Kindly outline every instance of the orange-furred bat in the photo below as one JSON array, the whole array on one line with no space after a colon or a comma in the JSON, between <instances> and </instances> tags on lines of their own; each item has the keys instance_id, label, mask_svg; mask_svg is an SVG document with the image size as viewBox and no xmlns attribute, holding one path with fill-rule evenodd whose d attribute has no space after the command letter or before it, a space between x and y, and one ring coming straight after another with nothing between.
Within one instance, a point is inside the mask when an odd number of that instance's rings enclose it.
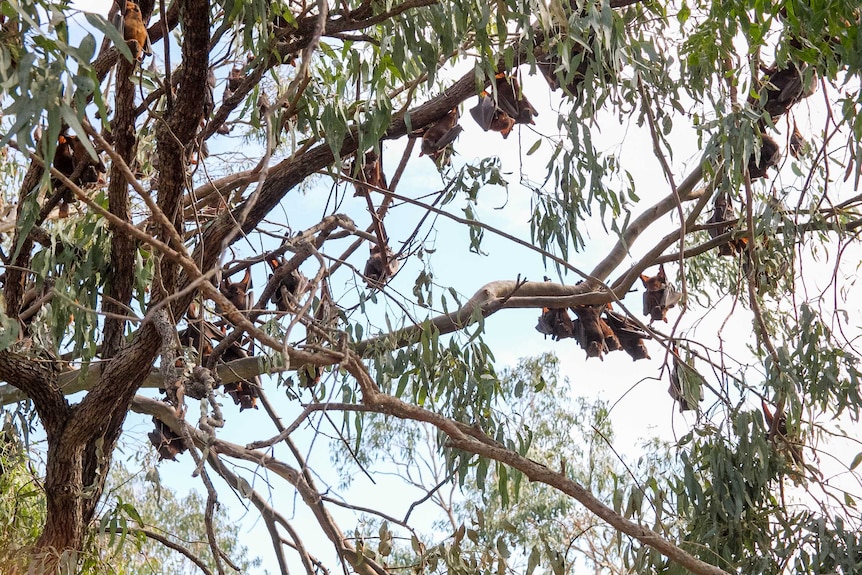
<instances>
[{"instance_id":1,"label":"orange-furred bat","mask_svg":"<svg viewBox=\"0 0 862 575\"><path fill-rule=\"evenodd\" d=\"M296 298L306 291L308 284L307 278L298 270L292 270L277 288L271 299L279 311L286 312L289 310L289 302L285 300L281 287L285 288L288 295ZM267 260L274 274L278 268L285 264L281 259L272 257Z\"/></svg>"},{"instance_id":2,"label":"orange-furred bat","mask_svg":"<svg viewBox=\"0 0 862 575\"><path fill-rule=\"evenodd\" d=\"M642 359L650 359L647 349L643 339L651 339L651 336L642 330L635 324L626 317L613 311L608 307L605 311L605 323L612 330L618 341L621 349L630 355L634 361Z\"/></svg>"},{"instance_id":3,"label":"orange-furred bat","mask_svg":"<svg viewBox=\"0 0 862 575\"><path fill-rule=\"evenodd\" d=\"M546 336L551 335L553 340L558 341L562 339L574 337L574 325L566 309L562 308L557 308L553 309L547 308L543 308L543 312L540 316L535 329Z\"/></svg>"},{"instance_id":4,"label":"orange-furred bat","mask_svg":"<svg viewBox=\"0 0 862 575\"><path fill-rule=\"evenodd\" d=\"M377 189L388 189L388 185L385 174L382 169L382 162L376 151L372 150L365 153L360 170L359 179L363 182ZM358 182L354 182L355 190L354 197L359 196L367 195L370 188ZM356 169L351 169L349 173L352 176L356 176Z\"/></svg>"},{"instance_id":5,"label":"orange-furred bat","mask_svg":"<svg viewBox=\"0 0 862 575\"><path fill-rule=\"evenodd\" d=\"M152 55L151 45L146 25L143 20L140 8L137 3L130 0L126 0L124 4L125 8L117 16L114 20L114 24L122 34L137 62L141 62L144 56L148 56Z\"/></svg>"},{"instance_id":6,"label":"orange-furred bat","mask_svg":"<svg viewBox=\"0 0 862 575\"><path fill-rule=\"evenodd\" d=\"M680 300L682 296L676 290L673 285L669 283L662 264L660 265L658 275L650 277L643 274L640 277L646 289L643 296L643 315L650 315L651 321L661 320L667 322L667 310L675 306Z\"/></svg>"},{"instance_id":7,"label":"orange-furred bat","mask_svg":"<svg viewBox=\"0 0 862 575\"><path fill-rule=\"evenodd\" d=\"M573 322L574 326L574 337L581 347L586 350L587 357L597 357L603 359L604 353L608 352L608 347L605 341L605 335L600 324L601 319L600 316L602 306L594 306L583 305L571 307L578 319Z\"/></svg>"},{"instance_id":8,"label":"orange-furred bat","mask_svg":"<svg viewBox=\"0 0 862 575\"><path fill-rule=\"evenodd\" d=\"M529 124L534 124L533 117L539 114L522 93L520 87L518 80L513 76L508 76L504 73L500 73L495 76L496 84L497 107L513 119L516 123Z\"/></svg>"},{"instance_id":9,"label":"orange-furred bat","mask_svg":"<svg viewBox=\"0 0 862 575\"><path fill-rule=\"evenodd\" d=\"M471 115L484 131L490 130L500 132L504 139L508 137L516 123L514 119L494 104L493 98L483 91L479 97L479 101L477 105L469 110Z\"/></svg>"},{"instance_id":10,"label":"orange-furred bat","mask_svg":"<svg viewBox=\"0 0 862 575\"><path fill-rule=\"evenodd\" d=\"M753 152L749 159L748 164L749 178L753 180L766 176L767 170L771 167L777 166L780 160L780 149L776 141L766 134L761 134L761 140L760 157L758 162Z\"/></svg>"},{"instance_id":11,"label":"orange-furred bat","mask_svg":"<svg viewBox=\"0 0 862 575\"><path fill-rule=\"evenodd\" d=\"M155 430L148 433L148 438L159 454L160 460L168 459L176 461L176 455L183 453L188 449L184 439L173 431L170 427L154 416L153 418L155 426Z\"/></svg>"},{"instance_id":12,"label":"orange-furred bat","mask_svg":"<svg viewBox=\"0 0 862 575\"><path fill-rule=\"evenodd\" d=\"M385 246L385 253L381 254L380 246L376 244L371 246L370 251L370 256L366 263L363 274L369 287L382 288L386 283L395 273L399 267L399 263L389 246Z\"/></svg>"},{"instance_id":13,"label":"orange-furred bat","mask_svg":"<svg viewBox=\"0 0 862 575\"><path fill-rule=\"evenodd\" d=\"M603 319L599 318L598 322L603 334L605 346L607 347L608 351L616 351L622 348L622 342L607 322Z\"/></svg>"},{"instance_id":14,"label":"orange-furred bat","mask_svg":"<svg viewBox=\"0 0 862 575\"><path fill-rule=\"evenodd\" d=\"M457 108L453 108L448 114L433 124L427 127L422 134L422 138L421 155L428 155L440 167L445 166L449 164L452 150L451 145L463 129L458 123L459 114Z\"/></svg>"},{"instance_id":15,"label":"orange-furred bat","mask_svg":"<svg viewBox=\"0 0 862 575\"><path fill-rule=\"evenodd\" d=\"M251 306L250 295L249 291L251 280L251 275L250 268L246 268L243 279L237 282L229 282L225 277L221 282L219 288L222 294L240 311L247 311Z\"/></svg>"},{"instance_id":16,"label":"orange-furred bat","mask_svg":"<svg viewBox=\"0 0 862 575\"><path fill-rule=\"evenodd\" d=\"M240 411L247 409L258 409L256 401L259 396L257 385L244 380L237 381L239 382L228 383L224 385L224 390L233 400L235 404L240 406Z\"/></svg>"}]
</instances>

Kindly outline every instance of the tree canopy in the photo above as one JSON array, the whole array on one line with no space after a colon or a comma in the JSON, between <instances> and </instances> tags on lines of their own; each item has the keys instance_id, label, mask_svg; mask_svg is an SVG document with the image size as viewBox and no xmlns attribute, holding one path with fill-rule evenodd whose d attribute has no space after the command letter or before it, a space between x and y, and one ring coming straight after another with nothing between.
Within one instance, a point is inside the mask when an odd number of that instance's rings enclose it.
<instances>
[{"instance_id":1,"label":"tree canopy","mask_svg":"<svg viewBox=\"0 0 862 575\"><path fill-rule=\"evenodd\" d=\"M859 255L862 112L862 15L857 0L720 1L348 0L341 1L126 0L98 14L55 0L17 0L0 6L0 48L3 302L0 317L0 397L12 414L2 440L10 445L42 433L47 447L33 483L0 479L6 501L42 493L25 528L34 541L17 549L7 568L73 572L84 567L88 540L104 531L106 481L129 412L153 418L147 437L164 470L177 458L190 460L204 490L208 564L221 574L234 567L213 529L215 508L232 490L261 514L282 573L293 563L310 574L346 569L361 573L550 571L562 575L584 555L594 568L623 573L856 573L860 565L856 428L861 407L858 341L862 316L854 292ZM507 371L495 356L504 337L516 342L539 341L566 357L578 355L582 379L602 384L622 361L631 385L668 386L667 401L692 414L676 444L626 470L607 450L606 416L584 407L546 418L565 391L548 383L555 363L546 356ZM431 498L443 488L461 490L464 508L431 534L383 510L384 503L333 494L325 479L334 460L342 477L386 474L391 449L382 422L399 438L423 433L440 483L414 485ZM553 445L580 440L559 425L570 419L602 436L595 458ZM344 522L337 508L375 516L376 535ZM286 500L305 507L315 525L294 526ZM326 548L309 545L312 530L328 542ZM644 408L642 425L665 415Z\"/></svg>"}]
</instances>

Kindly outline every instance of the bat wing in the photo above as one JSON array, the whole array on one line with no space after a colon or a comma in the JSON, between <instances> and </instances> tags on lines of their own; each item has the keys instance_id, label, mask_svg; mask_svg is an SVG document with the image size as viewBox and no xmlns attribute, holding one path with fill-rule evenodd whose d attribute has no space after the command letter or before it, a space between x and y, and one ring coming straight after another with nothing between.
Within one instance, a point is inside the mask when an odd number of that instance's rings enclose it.
<instances>
[{"instance_id":1,"label":"bat wing","mask_svg":"<svg viewBox=\"0 0 862 575\"><path fill-rule=\"evenodd\" d=\"M485 131L489 130L494 119L496 108L492 98L484 93L478 97L480 99L477 105L470 109L470 113L479 126Z\"/></svg>"}]
</instances>

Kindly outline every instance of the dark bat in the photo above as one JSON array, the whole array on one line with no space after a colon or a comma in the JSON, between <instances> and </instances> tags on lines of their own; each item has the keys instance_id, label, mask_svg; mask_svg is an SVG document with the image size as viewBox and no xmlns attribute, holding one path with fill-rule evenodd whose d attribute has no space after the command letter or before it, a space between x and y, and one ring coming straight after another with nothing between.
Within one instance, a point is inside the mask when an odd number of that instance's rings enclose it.
<instances>
[{"instance_id":1,"label":"dark bat","mask_svg":"<svg viewBox=\"0 0 862 575\"><path fill-rule=\"evenodd\" d=\"M363 274L369 287L382 288L398 269L399 265L398 261L389 247L385 245L385 253L381 255L381 251L379 246L375 244L370 249L370 256L366 263Z\"/></svg>"},{"instance_id":2,"label":"dark bat","mask_svg":"<svg viewBox=\"0 0 862 575\"><path fill-rule=\"evenodd\" d=\"M307 278L298 270L292 270L282 281L271 298L272 302L279 311L285 312L289 311L289 306L287 301L285 300L282 288L286 290L288 295L296 298L306 291L308 284ZM278 258L269 258L268 262L271 268L274 273L283 265L283 261Z\"/></svg>"},{"instance_id":3,"label":"dark bat","mask_svg":"<svg viewBox=\"0 0 862 575\"><path fill-rule=\"evenodd\" d=\"M802 465L804 460L800 445L796 443L796 439L788 434L787 421L785 414L778 412L773 416L766 401L762 399L761 405L767 429L766 438L775 441L776 437L783 442L786 446L794 463L798 465Z\"/></svg>"},{"instance_id":4,"label":"dark bat","mask_svg":"<svg viewBox=\"0 0 862 575\"><path fill-rule=\"evenodd\" d=\"M153 417L155 427L154 431L148 432L148 438L159 454L160 460L168 459L176 461L176 455L183 453L188 449L184 439L173 431L170 427L155 417Z\"/></svg>"},{"instance_id":5,"label":"dark bat","mask_svg":"<svg viewBox=\"0 0 862 575\"><path fill-rule=\"evenodd\" d=\"M546 336L551 335L553 340L558 341L562 339L574 337L574 325L566 309L559 308L555 309L543 308L543 312L540 316L535 329Z\"/></svg>"},{"instance_id":6,"label":"dark bat","mask_svg":"<svg viewBox=\"0 0 862 575\"><path fill-rule=\"evenodd\" d=\"M539 114L522 93L520 87L518 80L513 76L508 76L504 73L500 73L495 76L497 97L497 107L513 119L516 123L529 124L534 124L533 117Z\"/></svg>"},{"instance_id":7,"label":"dark bat","mask_svg":"<svg viewBox=\"0 0 862 575\"><path fill-rule=\"evenodd\" d=\"M441 167L449 164L452 150L451 145L463 129L458 123L459 114L457 108L453 108L447 115L425 129L422 135L421 155L428 155L437 165Z\"/></svg>"},{"instance_id":8,"label":"dark bat","mask_svg":"<svg viewBox=\"0 0 862 575\"><path fill-rule=\"evenodd\" d=\"M780 149L776 141L766 134L761 134L760 158L757 160L754 152L749 159L748 164L749 178L753 180L766 176L768 168L778 165L780 158Z\"/></svg>"},{"instance_id":9,"label":"dark bat","mask_svg":"<svg viewBox=\"0 0 862 575\"><path fill-rule=\"evenodd\" d=\"M474 107L470 109L471 115L484 131L490 130L500 132L504 139L508 137L514 126L515 120L505 112L497 107L490 96L486 92L482 92L479 97L479 103Z\"/></svg>"},{"instance_id":10,"label":"dark bat","mask_svg":"<svg viewBox=\"0 0 862 575\"><path fill-rule=\"evenodd\" d=\"M774 120L787 113L793 105L814 93L817 83L816 73L812 75L807 85L804 84L803 73L796 64L791 62L787 67L779 70L773 69L764 70L767 74L764 92L765 101L762 105L764 109Z\"/></svg>"},{"instance_id":11,"label":"dark bat","mask_svg":"<svg viewBox=\"0 0 862 575\"><path fill-rule=\"evenodd\" d=\"M559 58L554 55L545 55L542 59L537 58L536 64L549 86L552 92L559 89L561 85L558 77L556 71L559 65Z\"/></svg>"},{"instance_id":12,"label":"dark bat","mask_svg":"<svg viewBox=\"0 0 862 575\"><path fill-rule=\"evenodd\" d=\"M249 290L251 281L250 267L246 269L243 279L238 282L229 282L226 278L222 279L219 289L224 296L240 311L247 311L251 306Z\"/></svg>"},{"instance_id":13,"label":"dark bat","mask_svg":"<svg viewBox=\"0 0 862 575\"><path fill-rule=\"evenodd\" d=\"M591 306L583 305L571 307L578 318L574 323L574 335L576 340L582 348L586 350L587 357L598 357L603 360L603 354L607 352L608 348L605 342L605 336L599 322L600 320L601 306Z\"/></svg>"},{"instance_id":14,"label":"dark bat","mask_svg":"<svg viewBox=\"0 0 862 575\"><path fill-rule=\"evenodd\" d=\"M372 150L367 152L364 156L363 162L360 168L359 175L361 181L366 183L376 189L388 189L388 185L385 174L382 169L382 163L379 156L375 151ZM367 195L370 189L370 187L354 181L355 190L354 197L359 196ZM354 177L357 173L355 166L350 169L350 175Z\"/></svg>"},{"instance_id":15,"label":"dark bat","mask_svg":"<svg viewBox=\"0 0 862 575\"><path fill-rule=\"evenodd\" d=\"M651 339L651 336L639 328L639 327L626 317L613 311L608 307L605 311L605 322L610 328L615 335L620 344L620 348L630 355L634 361L642 359L650 359L647 349L643 339Z\"/></svg>"},{"instance_id":16,"label":"dark bat","mask_svg":"<svg viewBox=\"0 0 862 575\"><path fill-rule=\"evenodd\" d=\"M318 384L323 374L323 367L308 364L298 367L296 372L297 378L297 386L304 388L311 388Z\"/></svg>"},{"instance_id":17,"label":"dark bat","mask_svg":"<svg viewBox=\"0 0 862 575\"><path fill-rule=\"evenodd\" d=\"M643 314L650 316L651 321L661 320L667 322L667 310L675 306L681 300L681 295L676 290L673 285L668 282L662 265L661 264L657 275L650 277L643 274L640 276L646 289L643 296Z\"/></svg>"},{"instance_id":18,"label":"dark bat","mask_svg":"<svg viewBox=\"0 0 862 575\"><path fill-rule=\"evenodd\" d=\"M215 108L214 91L216 84L216 78L213 70L211 67L208 71L205 94L204 95L204 119L209 118Z\"/></svg>"},{"instance_id":19,"label":"dark bat","mask_svg":"<svg viewBox=\"0 0 862 575\"><path fill-rule=\"evenodd\" d=\"M74 182L77 186L82 187L92 184L103 184L105 180L106 167L98 155L92 157L83 143L77 136L64 134L59 136L58 143L53 163L53 167ZM74 194L69 190L63 195L59 208L59 217L66 217L68 213L68 204L76 202ZM57 188L63 187L61 183L55 180L53 185Z\"/></svg>"},{"instance_id":20,"label":"dark bat","mask_svg":"<svg viewBox=\"0 0 862 575\"><path fill-rule=\"evenodd\" d=\"M259 396L258 385L245 380L239 380L241 381L229 383L224 385L224 390L233 400L235 404L240 406L240 411L247 409L258 409L256 402Z\"/></svg>"},{"instance_id":21,"label":"dark bat","mask_svg":"<svg viewBox=\"0 0 862 575\"><path fill-rule=\"evenodd\" d=\"M799 157L806 145L806 142L794 121L794 128L789 140L788 149L791 155L795 158Z\"/></svg>"},{"instance_id":22,"label":"dark bat","mask_svg":"<svg viewBox=\"0 0 862 575\"><path fill-rule=\"evenodd\" d=\"M724 194L721 194L715 199L712 217L708 221L709 227L708 232L712 239L729 232L735 228L735 216L733 207L728 196ZM720 256L733 256L739 248L738 242L732 240L718 246Z\"/></svg>"}]
</instances>

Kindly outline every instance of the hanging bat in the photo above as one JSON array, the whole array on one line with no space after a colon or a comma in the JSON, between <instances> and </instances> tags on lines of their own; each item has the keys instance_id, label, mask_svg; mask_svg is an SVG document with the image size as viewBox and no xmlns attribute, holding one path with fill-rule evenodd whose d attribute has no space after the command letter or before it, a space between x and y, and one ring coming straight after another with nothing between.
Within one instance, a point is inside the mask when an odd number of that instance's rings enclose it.
<instances>
[{"instance_id":1,"label":"hanging bat","mask_svg":"<svg viewBox=\"0 0 862 575\"><path fill-rule=\"evenodd\" d=\"M516 123L514 119L495 105L492 97L483 91L480 95L478 104L474 107L470 109L470 113L479 126L485 131L495 131L500 132L504 139L508 137Z\"/></svg>"},{"instance_id":2,"label":"hanging bat","mask_svg":"<svg viewBox=\"0 0 862 575\"><path fill-rule=\"evenodd\" d=\"M513 76L508 76L504 73L500 73L495 76L496 84L497 107L513 119L515 123L528 124L534 124L533 117L539 114L522 93L520 87L518 80Z\"/></svg>"},{"instance_id":3,"label":"hanging bat","mask_svg":"<svg viewBox=\"0 0 862 575\"><path fill-rule=\"evenodd\" d=\"M304 365L299 367L296 372L297 378L297 385L302 388L311 388L317 385L322 377L323 371L322 367L309 364Z\"/></svg>"},{"instance_id":4,"label":"hanging bat","mask_svg":"<svg viewBox=\"0 0 862 575\"><path fill-rule=\"evenodd\" d=\"M607 322L603 319L599 318L598 322L603 334L605 347L610 351L616 351L622 349L622 342Z\"/></svg>"},{"instance_id":5,"label":"hanging bat","mask_svg":"<svg viewBox=\"0 0 862 575\"><path fill-rule=\"evenodd\" d=\"M80 187L90 184L101 184L105 182L106 167L98 156L91 156L88 150L77 136L61 134L58 139L58 143L52 166ZM59 217L68 217L68 204L76 202L74 194L69 190L63 195L59 208ZM57 189L63 185L54 179L54 185Z\"/></svg>"},{"instance_id":6,"label":"hanging bat","mask_svg":"<svg viewBox=\"0 0 862 575\"><path fill-rule=\"evenodd\" d=\"M183 453L188 449L184 439L173 431L170 427L154 416L153 418L155 426L155 430L148 433L148 438L159 454L160 460L168 459L176 461L176 455Z\"/></svg>"},{"instance_id":7,"label":"hanging bat","mask_svg":"<svg viewBox=\"0 0 862 575\"><path fill-rule=\"evenodd\" d=\"M224 384L224 392L231 396L235 404L240 406L240 411L247 409L258 409L257 402L259 394L257 385L245 380Z\"/></svg>"},{"instance_id":8,"label":"hanging bat","mask_svg":"<svg viewBox=\"0 0 862 575\"><path fill-rule=\"evenodd\" d=\"M749 159L748 164L749 178L753 180L766 176L767 170L771 167L777 166L780 160L780 149L775 140L766 134L761 134L761 140L760 157L758 162L753 152Z\"/></svg>"},{"instance_id":9,"label":"hanging bat","mask_svg":"<svg viewBox=\"0 0 862 575\"><path fill-rule=\"evenodd\" d=\"M806 142L803 136L799 130L795 122L794 123L794 128L789 140L788 147L789 152L794 158L798 158L806 146Z\"/></svg>"},{"instance_id":10,"label":"hanging bat","mask_svg":"<svg viewBox=\"0 0 862 575\"><path fill-rule=\"evenodd\" d=\"M300 271L295 269L289 273L276 290L271 299L272 303L275 304L277 309L282 312L286 312L290 310L288 302L285 299L282 287L287 291L288 296L296 298L306 291L308 284L308 279ZM279 267L283 266L284 262L279 258L272 257L267 260L274 274Z\"/></svg>"},{"instance_id":11,"label":"hanging bat","mask_svg":"<svg viewBox=\"0 0 862 575\"><path fill-rule=\"evenodd\" d=\"M611 310L609 305L605 312L605 322L610 328L619 342L620 348L630 355L634 361L642 359L651 359L645 346L644 339L651 339L650 335L643 331L626 317Z\"/></svg>"},{"instance_id":12,"label":"hanging bat","mask_svg":"<svg viewBox=\"0 0 862 575\"><path fill-rule=\"evenodd\" d=\"M457 108L453 108L448 114L433 124L426 128L422 134L422 143L420 155L428 155L440 167L445 166L449 164L452 151L451 145L463 129L458 123L459 114Z\"/></svg>"},{"instance_id":13,"label":"hanging bat","mask_svg":"<svg viewBox=\"0 0 862 575\"><path fill-rule=\"evenodd\" d=\"M817 85L817 76L813 74L808 84L803 86L803 75L797 65L791 62L787 67L779 70L773 69L764 70L767 74L764 91L765 99L763 106L764 110L770 114L774 120L788 112L793 105L814 93Z\"/></svg>"},{"instance_id":14,"label":"hanging bat","mask_svg":"<svg viewBox=\"0 0 862 575\"><path fill-rule=\"evenodd\" d=\"M120 10L113 22L115 26L122 34L137 62L142 62L144 56L148 56L152 55L151 45L146 25L143 20L140 8L137 3L130 0L125 0L125 10Z\"/></svg>"},{"instance_id":15,"label":"hanging bat","mask_svg":"<svg viewBox=\"0 0 862 575\"><path fill-rule=\"evenodd\" d=\"M207 77L206 88L204 96L204 112L202 122L206 119L210 117L215 108L214 91L216 84L216 78L213 69L209 68Z\"/></svg>"},{"instance_id":16,"label":"hanging bat","mask_svg":"<svg viewBox=\"0 0 862 575\"><path fill-rule=\"evenodd\" d=\"M388 189L388 185L385 174L382 169L382 162L377 152L373 150L366 152L359 172L361 180L370 186L366 186L354 181L355 190L354 197L368 195L371 186L377 189ZM357 174L354 164L349 173L351 176Z\"/></svg>"},{"instance_id":17,"label":"hanging bat","mask_svg":"<svg viewBox=\"0 0 862 575\"><path fill-rule=\"evenodd\" d=\"M707 222L712 225L708 229L709 236L713 239L729 232L735 228L735 224L731 223L735 218L734 210L729 198L726 194L721 194L715 199L712 217ZM726 243L718 246L718 251L721 256L733 256L739 248L736 241L731 240Z\"/></svg>"},{"instance_id":18,"label":"hanging bat","mask_svg":"<svg viewBox=\"0 0 862 575\"><path fill-rule=\"evenodd\" d=\"M676 290L673 285L669 283L662 265L660 265L658 274L650 278L643 273L640 277L646 289L643 296L643 314L651 317L650 322L660 320L667 322L667 310L675 306L680 300L682 296Z\"/></svg>"},{"instance_id":19,"label":"hanging bat","mask_svg":"<svg viewBox=\"0 0 862 575\"><path fill-rule=\"evenodd\" d=\"M540 316L535 329L546 336L550 335L554 341L574 337L574 325L566 309L562 308L550 309L552 308L543 308L543 312Z\"/></svg>"},{"instance_id":20,"label":"hanging bat","mask_svg":"<svg viewBox=\"0 0 862 575\"><path fill-rule=\"evenodd\" d=\"M250 309L251 305L251 295L249 291L251 280L250 266L246 270L242 280L238 282L229 282L227 278L222 279L219 288L220 292L240 311L246 311Z\"/></svg>"},{"instance_id":21,"label":"hanging bat","mask_svg":"<svg viewBox=\"0 0 862 575\"><path fill-rule=\"evenodd\" d=\"M573 322L574 326L574 336L579 345L586 350L587 358L596 357L603 359L603 354L608 352L608 347L605 342L605 336L599 322L600 320L601 306L591 306L583 305L571 307L578 319Z\"/></svg>"},{"instance_id":22,"label":"hanging bat","mask_svg":"<svg viewBox=\"0 0 862 575\"><path fill-rule=\"evenodd\" d=\"M381 255L381 251L379 246L375 244L370 249L370 256L367 262L363 273L368 286L380 289L385 285L389 278L391 278L399 268L399 263L389 246L385 246L385 253Z\"/></svg>"},{"instance_id":23,"label":"hanging bat","mask_svg":"<svg viewBox=\"0 0 862 575\"><path fill-rule=\"evenodd\" d=\"M789 452L794 463L798 465L802 465L804 461L802 452L795 439L788 434L786 414L777 412L774 416L764 398L760 400L767 429L766 438L776 442L776 437L783 442Z\"/></svg>"}]
</instances>

